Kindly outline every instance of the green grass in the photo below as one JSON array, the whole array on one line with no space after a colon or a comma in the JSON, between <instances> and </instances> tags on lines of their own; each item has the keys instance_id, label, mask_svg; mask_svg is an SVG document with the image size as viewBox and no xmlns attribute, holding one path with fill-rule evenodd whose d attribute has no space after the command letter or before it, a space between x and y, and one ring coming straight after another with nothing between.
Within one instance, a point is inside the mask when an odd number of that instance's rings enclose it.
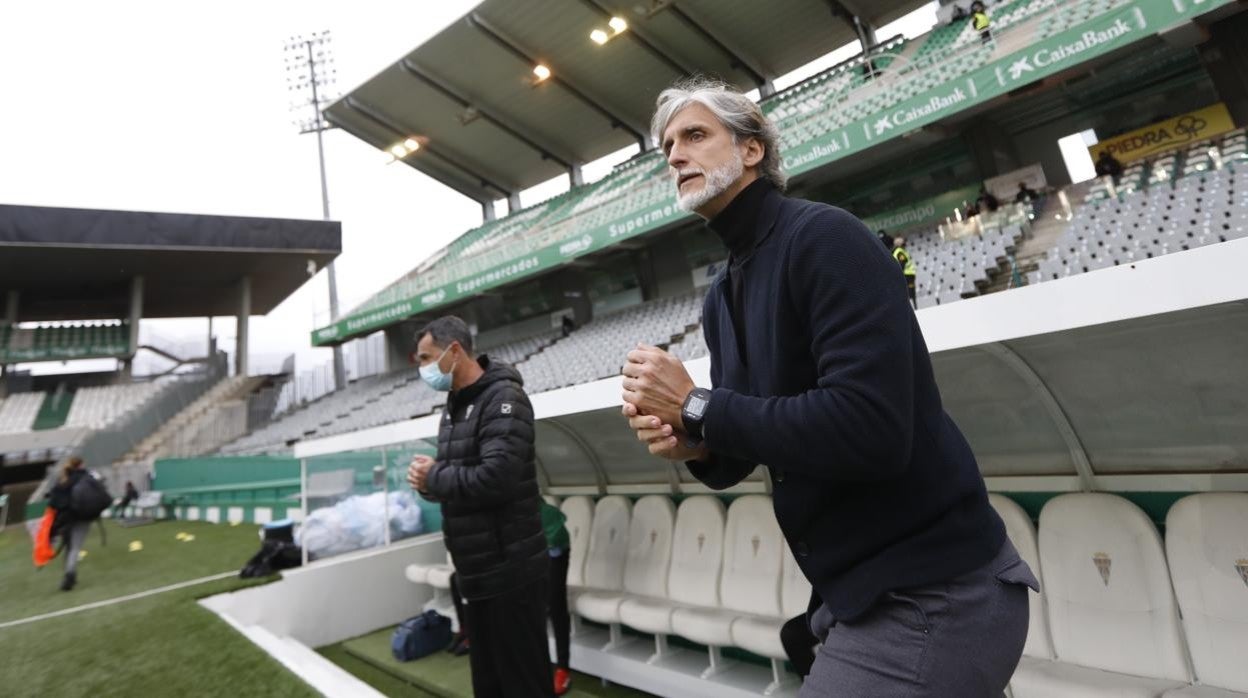
<instances>
[{"instance_id":1,"label":"green grass","mask_svg":"<svg viewBox=\"0 0 1248 698\"><path fill-rule=\"evenodd\" d=\"M0 629L0 683L6 696L315 696L316 692L194 601L200 598L258 583L228 578L118 604ZM124 530L107 522L108 544L103 547L94 528L87 545L88 555L79 565L80 586L70 593L58 591L62 564L60 559L37 573L30 560L30 539L20 525L0 534L0 623L113 598L239 568L259 546L254 526L233 527L184 522L169 522ZM193 533L197 539L185 543L175 540L177 532ZM142 541L143 551L127 551L130 540Z\"/></svg>"},{"instance_id":2,"label":"green grass","mask_svg":"<svg viewBox=\"0 0 1248 698\"><path fill-rule=\"evenodd\" d=\"M470 667L468 657L457 657L445 652L439 652L411 662L398 662L390 653L390 639L394 628L387 628L322 649L321 653L388 696L419 698L426 696L440 696L446 698L468 698L472 696ZM618 685L603 686L598 678L574 672L572 689L565 695L569 698L634 698L648 694Z\"/></svg>"}]
</instances>

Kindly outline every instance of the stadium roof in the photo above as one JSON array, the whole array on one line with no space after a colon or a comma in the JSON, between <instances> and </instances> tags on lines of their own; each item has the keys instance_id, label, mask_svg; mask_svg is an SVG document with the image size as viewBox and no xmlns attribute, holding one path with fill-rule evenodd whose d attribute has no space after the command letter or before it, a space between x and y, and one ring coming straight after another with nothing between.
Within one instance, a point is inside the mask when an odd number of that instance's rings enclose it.
<instances>
[{"instance_id":1,"label":"stadium roof","mask_svg":"<svg viewBox=\"0 0 1248 698\"><path fill-rule=\"evenodd\" d=\"M857 39L853 16L878 27L924 4L922 0L775 0L764 2L725 2L721 0L562 0L486 0L473 11L326 109L327 120L384 151L410 140L421 147L401 159L408 164L477 201L493 201L567 172L573 164L586 163L644 139L656 95L675 80L693 73L712 75L749 90ZM607 24L613 16L626 20L627 28L600 45L590 39L591 31L614 32ZM539 64L548 67L551 77L538 82L533 69Z\"/></svg>"},{"instance_id":2,"label":"stadium roof","mask_svg":"<svg viewBox=\"0 0 1248 698\"><path fill-rule=\"evenodd\" d=\"M341 252L341 226L338 222L0 205L0 291L17 290L20 294L20 321L40 321L119 318L128 314L130 279L141 274L144 278L143 316L148 318L234 315L238 309L237 282L250 274L253 314L265 315L309 279L309 261L320 270Z\"/></svg>"}]
</instances>

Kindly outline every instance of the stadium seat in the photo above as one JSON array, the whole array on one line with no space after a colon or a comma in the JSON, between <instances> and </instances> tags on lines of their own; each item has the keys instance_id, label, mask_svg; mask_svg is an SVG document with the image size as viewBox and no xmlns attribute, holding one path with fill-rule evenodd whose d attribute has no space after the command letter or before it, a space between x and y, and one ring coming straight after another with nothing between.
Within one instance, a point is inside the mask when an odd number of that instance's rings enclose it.
<instances>
[{"instance_id":1,"label":"stadium seat","mask_svg":"<svg viewBox=\"0 0 1248 698\"><path fill-rule=\"evenodd\" d=\"M780 630L788 619L807 613L812 594L812 588L787 545L782 545L782 562L780 596L780 615L772 618L745 616L739 618L732 624L731 633L734 645L772 660L773 681L764 691L764 695L771 695L792 681L784 669L784 661L789 658L780 640Z\"/></svg>"},{"instance_id":2,"label":"stadium seat","mask_svg":"<svg viewBox=\"0 0 1248 698\"><path fill-rule=\"evenodd\" d=\"M573 603L573 607L579 609L579 596L592 593L620 593L623 585L625 564L628 558L632 508L631 502L623 496L613 495L601 498L595 505L583 575L584 589ZM612 625L611 638L604 651L611 649L620 643L621 638L618 626Z\"/></svg>"},{"instance_id":3,"label":"stadium seat","mask_svg":"<svg viewBox=\"0 0 1248 698\"><path fill-rule=\"evenodd\" d=\"M675 508L669 496L650 495L641 498L634 505L627 539L628 547L624 568L622 587L619 592L590 590L580 595L574 600L577 614L592 621L617 626L621 621L619 611L621 604L628 598L665 598L667 594L667 580L672 551L672 537L675 524ZM665 653L666 646L660 640L656 650L656 657ZM617 628L612 638L619 638Z\"/></svg>"},{"instance_id":4,"label":"stadium seat","mask_svg":"<svg viewBox=\"0 0 1248 698\"><path fill-rule=\"evenodd\" d=\"M687 498L678 507L672 545L672 552L667 585L668 595L666 599L646 598L628 598L620 606L620 618L625 625L641 631L657 635L668 635L676 633L672 623L673 610L683 606L713 608L719 605L719 582L723 555L725 524L724 505L717 497L700 495Z\"/></svg>"},{"instance_id":5,"label":"stadium seat","mask_svg":"<svg viewBox=\"0 0 1248 698\"><path fill-rule=\"evenodd\" d=\"M1028 564L1038 579L1042 576L1035 528L1024 510L1012 500L999 494L989 494L990 503L1004 522L1007 535L1024 561ZM1027 639L1023 651L1024 656L1050 659L1054 658L1042 588L1041 593L1029 595L1029 626Z\"/></svg>"},{"instance_id":6,"label":"stadium seat","mask_svg":"<svg viewBox=\"0 0 1248 698\"><path fill-rule=\"evenodd\" d=\"M1186 497L1172 506L1166 520L1166 545L1170 574L1181 612L1198 685L1168 692L1165 696L1248 696L1248 493L1205 493Z\"/></svg>"},{"instance_id":7,"label":"stadium seat","mask_svg":"<svg viewBox=\"0 0 1248 698\"><path fill-rule=\"evenodd\" d=\"M584 571L593 517L593 502L588 496L575 496L566 498L559 506L566 518L565 525L569 533L570 540L569 567L567 585L572 593L584 586Z\"/></svg>"},{"instance_id":8,"label":"stadium seat","mask_svg":"<svg viewBox=\"0 0 1248 698\"><path fill-rule=\"evenodd\" d=\"M1024 657L1010 683L1015 698L1104 696L1160 696L1169 689L1181 688L1191 682L1178 615L1159 534L1143 512L1123 498L1108 494L1082 493L1057 496L1045 505L1040 518L1039 547L1041 568L1056 662Z\"/></svg>"},{"instance_id":9,"label":"stadium seat","mask_svg":"<svg viewBox=\"0 0 1248 698\"><path fill-rule=\"evenodd\" d=\"M720 584L720 604L716 607L679 607L673 611L672 626L677 634L711 648L711 665L704 677L717 673L723 666L716 648L733 645L731 629L735 621L743 617L775 618L780 615L780 583L784 540L775 517L770 496L746 495L735 499L728 509L724 540L724 551Z\"/></svg>"}]
</instances>

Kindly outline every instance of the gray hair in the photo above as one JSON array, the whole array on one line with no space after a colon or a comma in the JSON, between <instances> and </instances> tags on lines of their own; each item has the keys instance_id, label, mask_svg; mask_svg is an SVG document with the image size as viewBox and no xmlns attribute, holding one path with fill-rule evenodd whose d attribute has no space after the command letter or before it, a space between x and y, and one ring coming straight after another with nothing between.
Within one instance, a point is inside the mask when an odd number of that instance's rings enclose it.
<instances>
[{"instance_id":1,"label":"gray hair","mask_svg":"<svg viewBox=\"0 0 1248 698\"><path fill-rule=\"evenodd\" d=\"M448 315L432 320L416 333L417 342L426 335L430 335L434 345L441 349L446 349L453 342L458 342L469 357L473 357L473 341L471 329L460 317Z\"/></svg>"},{"instance_id":2,"label":"gray hair","mask_svg":"<svg viewBox=\"0 0 1248 698\"><path fill-rule=\"evenodd\" d=\"M762 112L758 104L742 93L720 81L703 78L693 78L677 82L659 95L651 125L652 135L656 143L662 144L663 134L672 118L679 112L695 103L703 105L733 134L734 142L739 143L749 138L757 139L763 147L764 155L758 166L760 177L769 181L782 192L787 184L787 175L783 172L779 148L779 133L777 128Z\"/></svg>"}]
</instances>

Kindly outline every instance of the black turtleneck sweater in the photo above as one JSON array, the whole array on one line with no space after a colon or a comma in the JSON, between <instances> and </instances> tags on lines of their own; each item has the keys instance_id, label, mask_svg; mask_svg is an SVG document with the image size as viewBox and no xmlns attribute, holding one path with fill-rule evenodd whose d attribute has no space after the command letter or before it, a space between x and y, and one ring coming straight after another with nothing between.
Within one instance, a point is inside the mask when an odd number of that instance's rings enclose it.
<instances>
[{"instance_id":1,"label":"black turtleneck sweater","mask_svg":"<svg viewBox=\"0 0 1248 698\"><path fill-rule=\"evenodd\" d=\"M688 464L693 475L713 489L732 487L763 463L771 470L775 515L801 569L816 590L815 607L822 604L833 619L850 620L864 613L887 591L945 582L990 562L1006 539L1002 522L989 505L973 452L943 408L927 349L908 296L902 270L859 219L836 207L786 197L761 180L744 189L710 224L731 251L731 264L709 287L703 311L703 329L711 357L712 396L705 414L704 437L711 459Z\"/></svg>"},{"instance_id":2,"label":"black turtleneck sweater","mask_svg":"<svg viewBox=\"0 0 1248 698\"><path fill-rule=\"evenodd\" d=\"M731 317L738 339L746 336L745 315L738 310L744 307L744 276L741 272L742 265L749 257L758 242L768 231L759 232L759 221L762 211L762 205L768 193L774 190L773 184L764 179L756 179L736 196L715 218L707 222L707 226L720 238L730 253L728 276L731 287ZM740 350L745 347L739 344Z\"/></svg>"}]
</instances>

